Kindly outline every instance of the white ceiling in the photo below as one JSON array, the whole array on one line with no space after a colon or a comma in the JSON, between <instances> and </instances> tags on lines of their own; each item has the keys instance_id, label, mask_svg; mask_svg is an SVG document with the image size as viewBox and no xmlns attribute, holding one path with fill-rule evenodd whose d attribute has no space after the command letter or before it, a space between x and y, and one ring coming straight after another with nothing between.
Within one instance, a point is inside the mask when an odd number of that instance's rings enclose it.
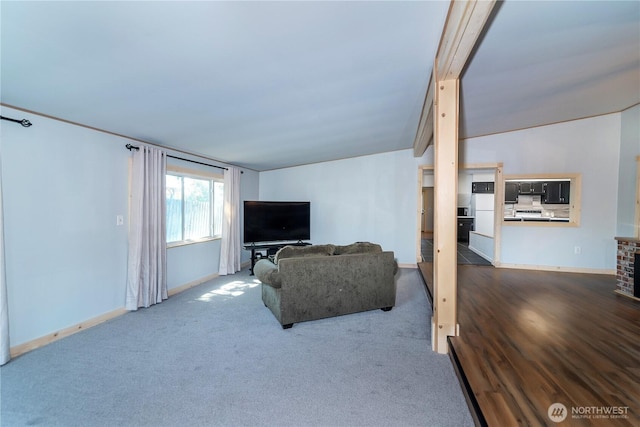
<instances>
[{"instance_id":1,"label":"white ceiling","mask_svg":"<svg viewBox=\"0 0 640 427\"><path fill-rule=\"evenodd\" d=\"M621 111L640 102L640 1L508 1L498 4L497 13L464 73L461 82L461 102L462 106L461 137L478 136Z\"/></svg>"},{"instance_id":2,"label":"white ceiling","mask_svg":"<svg viewBox=\"0 0 640 427\"><path fill-rule=\"evenodd\" d=\"M448 2L301 2L14 2L1 1L1 103L258 170L263 170L411 148L448 6ZM475 136L623 110L640 102L640 2L511 2L502 3L462 79L462 136Z\"/></svg>"}]
</instances>

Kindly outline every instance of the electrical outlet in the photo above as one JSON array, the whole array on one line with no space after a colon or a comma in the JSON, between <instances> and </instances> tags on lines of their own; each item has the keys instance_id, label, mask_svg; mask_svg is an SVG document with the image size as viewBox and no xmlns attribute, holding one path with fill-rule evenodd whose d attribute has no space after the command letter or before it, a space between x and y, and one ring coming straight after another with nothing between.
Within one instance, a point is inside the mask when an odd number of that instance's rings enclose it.
<instances>
[{"instance_id":1,"label":"electrical outlet","mask_svg":"<svg viewBox=\"0 0 640 427\"><path fill-rule=\"evenodd\" d=\"M124 220L123 215L117 215L116 218L116 225L120 226L124 224Z\"/></svg>"},{"instance_id":2,"label":"electrical outlet","mask_svg":"<svg viewBox=\"0 0 640 427\"><path fill-rule=\"evenodd\" d=\"M579 246L575 246L574 249L574 254L578 255L581 254L581 247Z\"/></svg>"}]
</instances>

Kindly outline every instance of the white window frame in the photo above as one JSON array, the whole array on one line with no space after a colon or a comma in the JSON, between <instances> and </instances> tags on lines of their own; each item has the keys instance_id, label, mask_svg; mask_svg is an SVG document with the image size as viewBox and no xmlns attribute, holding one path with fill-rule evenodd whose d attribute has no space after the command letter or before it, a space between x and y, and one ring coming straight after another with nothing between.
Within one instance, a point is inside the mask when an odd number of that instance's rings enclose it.
<instances>
[{"instance_id":1,"label":"white window frame","mask_svg":"<svg viewBox=\"0 0 640 427\"><path fill-rule=\"evenodd\" d=\"M178 176L183 177L206 180L223 183L225 177L221 174L212 173L200 170L192 169L174 165L167 165L166 170L166 175ZM221 239L221 235L216 235L195 239L183 240L166 243L167 248L171 248L176 247L194 244L212 241ZM212 191L212 204L211 209L213 210L214 206L213 195ZM214 218L212 213L212 221Z\"/></svg>"}]
</instances>

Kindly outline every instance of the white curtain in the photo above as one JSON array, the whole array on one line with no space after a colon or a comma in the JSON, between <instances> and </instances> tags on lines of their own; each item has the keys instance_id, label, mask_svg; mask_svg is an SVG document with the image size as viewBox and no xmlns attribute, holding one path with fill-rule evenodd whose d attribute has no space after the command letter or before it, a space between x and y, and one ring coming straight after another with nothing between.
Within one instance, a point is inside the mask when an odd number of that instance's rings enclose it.
<instances>
[{"instance_id":1,"label":"white curtain","mask_svg":"<svg viewBox=\"0 0 640 427\"><path fill-rule=\"evenodd\" d=\"M222 275L233 274L241 269L240 215L240 169L230 167L224 173L224 208L222 232L219 274Z\"/></svg>"},{"instance_id":2,"label":"white curtain","mask_svg":"<svg viewBox=\"0 0 640 427\"><path fill-rule=\"evenodd\" d=\"M166 154L157 148L141 145L139 149L133 151L132 174L132 182L131 217L130 221L127 290L126 299L126 309L133 310L159 303L168 298L166 278L166 197L165 192Z\"/></svg>"},{"instance_id":3,"label":"white curtain","mask_svg":"<svg viewBox=\"0 0 640 427\"><path fill-rule=\"evenodd\" d=\"M3 202L2 199L2 181L0 180L0 365L7 363L10 359L9 321L8 310L5 262L4 239ZM1 162L1 158L0 161L0 178L2 176Z\"/></svg>"}]
</instances>

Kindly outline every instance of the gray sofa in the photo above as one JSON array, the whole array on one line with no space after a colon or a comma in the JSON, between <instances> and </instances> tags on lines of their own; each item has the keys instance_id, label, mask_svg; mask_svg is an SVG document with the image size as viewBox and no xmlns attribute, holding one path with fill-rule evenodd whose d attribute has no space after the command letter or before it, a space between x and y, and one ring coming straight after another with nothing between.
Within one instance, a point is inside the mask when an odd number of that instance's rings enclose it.
<instances>
[{"instance_id":1,"label":"gray sofa","mask_svg":"<svg viewBox=\"0 0 640 427\"><path fill-rule=\"evenodd\" d=\"M277 252L273 261L262 259L255 264L254 273L262 283L262 300L285 329L291 327L294 323L377 309L389 310L395 305L396 291L395 275L398 267L392 251L382 251L380 245L362 242L346 246L326 245L304 246L285 246Z\"/></svg>"}]
</instances>

